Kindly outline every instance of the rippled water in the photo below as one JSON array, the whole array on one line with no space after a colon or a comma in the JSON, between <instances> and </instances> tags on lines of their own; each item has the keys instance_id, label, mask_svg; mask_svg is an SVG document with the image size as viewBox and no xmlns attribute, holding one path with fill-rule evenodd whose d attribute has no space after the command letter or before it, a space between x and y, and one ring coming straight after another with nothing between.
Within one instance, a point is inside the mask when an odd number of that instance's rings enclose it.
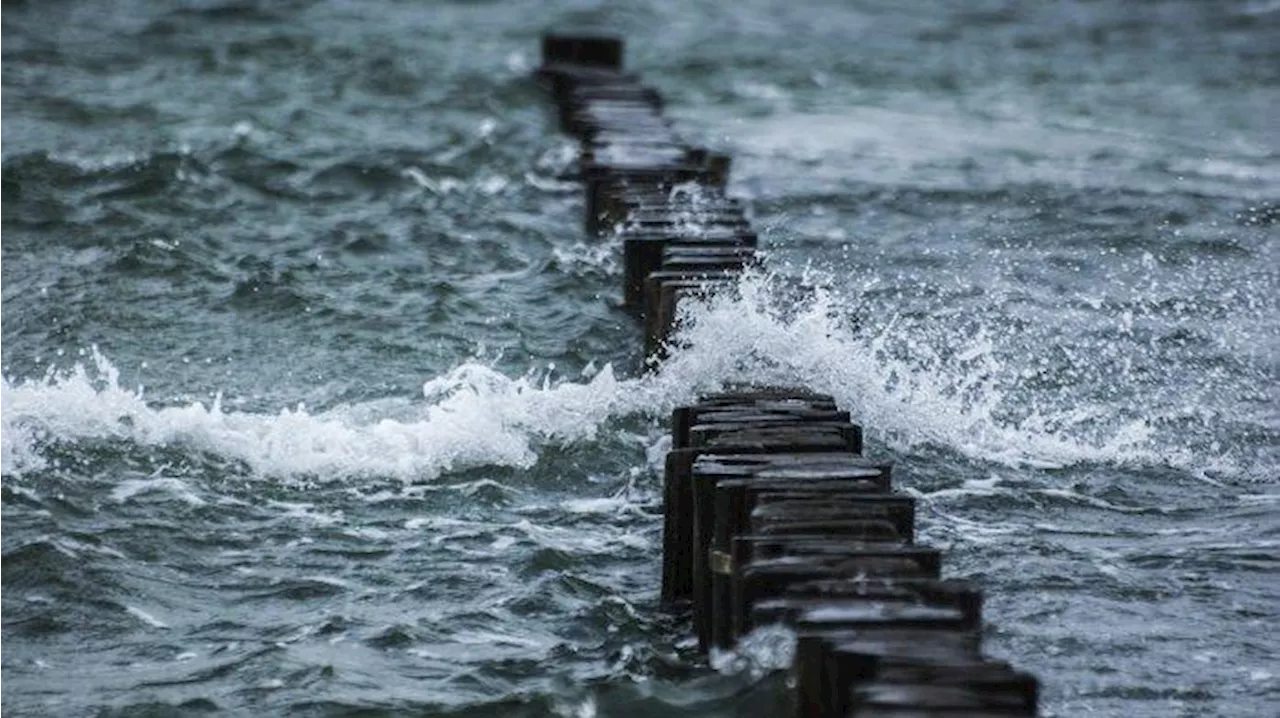
<instances>
[{"instance_id":1,"label":"rippled water","mask_svg":"<svg viewBox=\"0 0 1280 718\"><path fill-rule=\"evenodd\" d=\"M747 655L709 667L694 655L685 624L657 611L660 464L667 411L701 391L740 379L796 381L833 394L866 425L871 453L895 458L900 485L922 499L921 538L948 550L948 575L974 578L988 589L988 650L1042 677L1046 716L1267 716L1277 700L1280 435L1278 273L1280 6L1266 2L705 3L625 3L6 3L3 19L3 666L5 715L770 715L787 692L766 668L785 657L785 643L764 635ZM749 199L769 262L738 294L695 309L673 357L657 373L640 374L640 332L621 310L617 245L582 237L579 185L557 179L575 156L529 77L545 26L601 27L627 36L629 63L660 88L684 131L736 156L731 193Z\"/></svg>"}]
</instances>

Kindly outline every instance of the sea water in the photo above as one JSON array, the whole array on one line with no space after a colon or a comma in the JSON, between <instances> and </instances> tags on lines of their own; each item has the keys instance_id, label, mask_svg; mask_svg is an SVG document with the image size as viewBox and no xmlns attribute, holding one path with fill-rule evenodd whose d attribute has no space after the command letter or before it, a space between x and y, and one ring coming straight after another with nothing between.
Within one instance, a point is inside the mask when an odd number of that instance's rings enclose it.
<instances>
[{"instance_id":1,"label":"sea water","mask_svg":"<svg viewBox=\"0 0 1280 718\"><path fill-rule=\"evenodd\" d=\"M894 460L898 486L921 501L920 539L947 551L946 573L986 588L986 651L1040 676L1045 716L1266 716L1280 698L1280 486L1278 269L1280 4L1262 1L687 3L133 2L6 3L3 12L3 714L17 716L255 715L766 716L785 704L788 637L767 632L710 664L695 653L687 624L658 610L661 464L670 409L731 381L784 382L830 393L866 427L869 454ZM748 201L766 260L734 293L689 308L670 359L643 372L639 327L621 310L620 246L581 233L581 185L563 178L576 156L530 76L546 27L588 27L626 36L628 63L666 95L669 113L691 139L735 156L730 193Z\"/></svg>"}]
</instances>

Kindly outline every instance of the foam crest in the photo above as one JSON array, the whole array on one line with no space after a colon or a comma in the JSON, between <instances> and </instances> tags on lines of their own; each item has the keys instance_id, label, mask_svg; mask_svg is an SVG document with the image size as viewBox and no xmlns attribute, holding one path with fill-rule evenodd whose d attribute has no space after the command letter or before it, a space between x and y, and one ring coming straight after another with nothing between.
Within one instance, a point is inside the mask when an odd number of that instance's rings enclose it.
<instances>
[{"instance_id":1,"label":"foam crest","mask_svg":"<svg viewBox=\"0 0 1280 718\"><path fill-rule=\"evenodd\" d=\"M152 406L141 390L121 386L117 367L95 347L88 362L33 380L3 380L0 434L3 438L3 473L7 476L49 468L47 447L56 443L118 439L142 446L177 446L244 463L253 473L279 477L389 476L407 480L428 480L445 473L480 466L530 467L537 462L537 441L564 443L593 439L609 418L653 411L666 412L707 384L677 371L621 381L607 365L584 381L552 381L546 373L532 372L513 378L477 362L467 362L423 384L423 401L406 410L402 402L375 401L313 413L302 405L272 413L226 411L220 397L207 406L199 401L183 406Z\"/></svg>"},{"instance_id":2,"label":"foam crest","mask_svg":"<svg viewBox=\"0 0 1280 718\"><path fill-rule=\"evenodd\" d=\"M512 379L482 365L467 363L423 386L428 402L406 416L402 409L392 418L367 406L342 407L313 414L301 405L272 414L225 411L217 399L210 407L198 402L178 407L152 407L145 400L142 391L121 387L115 366L95 348L90 366L79 364L65 373L51 372L38 381L3 381L3 471L7 476L48 467L44 449L49 443L91 440L126 440L142 446L179 446L243 462L255 473L278 476L386 475L407 479L429 479L451 470L484 465L528 467L537 461L532 441L537 438L569 441L593 436L620 396L613 372L607 367L586 383L539 384L533 375Z\"/></svg>"}]
</instances>

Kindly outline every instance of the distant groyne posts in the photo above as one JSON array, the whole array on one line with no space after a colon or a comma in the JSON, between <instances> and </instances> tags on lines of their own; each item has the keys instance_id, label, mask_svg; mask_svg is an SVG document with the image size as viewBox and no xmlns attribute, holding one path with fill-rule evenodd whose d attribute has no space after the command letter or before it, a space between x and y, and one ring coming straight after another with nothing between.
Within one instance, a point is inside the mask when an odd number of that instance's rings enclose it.
<instances>
[{"instance_id":1,"label":"distant groyne posts","mask_svg":"<svg viewBox=\"0 0 1280 718\"><path fill-rule=\"evenodd\" d=\"M828 396L800 387L742 387L700 397L694 405L675 409L664 477L662 605L688 614L702 650L731 650L755 628L782 623L796 634L794 697L798 716L880 718L1034 716L1038 706L1038 679L982 654L982 591L966 581L941 578L943 558L939 550L915 543L916 500L893 489L890 464L862 457L862 428ZM623 68L623 41L611 37L547 34L538 75L553 96L562 131L580 140L579 175L585 186L584 230L591 236L610 235L621 241L624 267L623 305L643 323L647 361L660 362L676 323L681 300L736 285L738 274L754 261L757 239L740 202L724 193L731 158L688 145L664 116L662 94Z\"/></svg>"},{"instance_id":2,"label":"distant groyne posts","mask_svg":"<svg viewBox=\"0 0 1280 718\"><path fill-rule=\"evenodd\" d=\"M730 164L729 157L689 146L664 115L661 93L621 69L622 42L609 38L546 36L543 45L543 63L538 73L553 94L562 131L580 139L579 175L585 186L584 228L589 237L612 233L622 240L625 308L644 322L646 356L659 356L674 324L679 299L719 286L731 286L740 270L753 259L757 238L746 218L741 202L724 195Z\"/></svg>"}]
</instances>

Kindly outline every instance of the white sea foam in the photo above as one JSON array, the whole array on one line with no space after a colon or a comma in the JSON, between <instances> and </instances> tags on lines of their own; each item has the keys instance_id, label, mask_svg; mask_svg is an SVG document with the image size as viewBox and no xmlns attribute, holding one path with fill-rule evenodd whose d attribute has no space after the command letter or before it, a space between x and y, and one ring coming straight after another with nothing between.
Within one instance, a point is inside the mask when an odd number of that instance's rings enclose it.
<instances>
[{"instance_id":1,"label":"white sea foam","mask_svg":"<svg viewBox=\"0 0 1280 718\"><path fill-rule=\"evenodd\" d=\"M43 468L48 463L41 448L51 440L121 439L148 446L180 446L242 461L258 473L277 476L351 474L373 474L426 479L454 469L480 465L531 466L537 457L529 441L536 436L569 440L592 436L619 396L612 371L603 370L588 383L539 386L529 377L513 379L478 364L466 364L424 386L430 398L413 417L377 418L357 407L314 413L301 406L271 414L225 411L219 402L173 407L149 406L142 392L121 386L116 368L95 349L90 365L78 364L70 371L33 381L3 381L3 473L10 474Z\"/></svg>"},{"instance_id":2,"label":"white sea foam","mask_svg":"<svg viewBox=\"0 0 1280 718\"><path fill-rule=\"evenodd\" d=\"M791 629L779 624L772 624L756 628L743 637L733 649L727 651L712 647L709 659L711 667L722 674L732 675L747 673L758 678L771 671L784 670L793 665L796 645L796 635Z\"/></svg>"},{"instance_id":3,"label":"white sea foam","mask_svg":"<svg viewBox=\"0 0 1280 718\"><path fill-rule=\"evenodd\" d=\"M111 493L111 499L119 503L124 503L140 495L151 493L167 493L192 506L204 506L207 502L195 493L186 483L179 479L168 477L152 477L145 479L129 479L117 484Z\"/></svg>"},{"instance_id":4,"label":"white sea foam","mask_svg":"<svg viewBox=\"0 0 1280 718\"><path fill-rule=\"evenodd\" d=\"M660 417L697 394L733 382L801 384L834 395L876 439L898 450L926 444L944 447L977 460L1022 467L1051 468L1086 462L1172 466L1198 471L1209 465L1228 476L1236 469L1229 454L1203 455L1167 439L1157 439L1150 417L1098 428L1097 416L1110 410L1104 406L1046 406L1010 413L1008 387L995 377L1017 375L1001 365L987 336L971 336L944 361L927 341L903 344L892 319L867 330L849 324L850 300L820 289L803 305L778 301L774 277L748 274L735 293L685 308L683 328L675 336L679 346L657 372L620 380L609 365L579 381L552 382L533 373L513 378L474 360L424 383L422 398L410 402L374 402L313 413L301 405L266 414L226 410L217 399L211 405L159 406L148 402L142 391L122 386L114 365L95 349L88 363L34 380L2 379L2 424L3 474L11 475L45 468L49 443L115 438L146 446L177 446L239 461L261 476L318 478L375 475L422 481L451 471L480 466L530 467L536 462L539 442L568 443L592 439L608 419L640 413Z\"/></svg>"},{"instance_id":5,"label":"white sea foam","mask_svg":"<svg viewBox=\"0 0 1280 718\"><path fill-rule=\"evenodd\" d=\"M155 628L166 629L171 628L168 624L158 619L151 614L135 606L129 605L125 607L127 612L147 625Z\"/></svg>"}]
</instances>

